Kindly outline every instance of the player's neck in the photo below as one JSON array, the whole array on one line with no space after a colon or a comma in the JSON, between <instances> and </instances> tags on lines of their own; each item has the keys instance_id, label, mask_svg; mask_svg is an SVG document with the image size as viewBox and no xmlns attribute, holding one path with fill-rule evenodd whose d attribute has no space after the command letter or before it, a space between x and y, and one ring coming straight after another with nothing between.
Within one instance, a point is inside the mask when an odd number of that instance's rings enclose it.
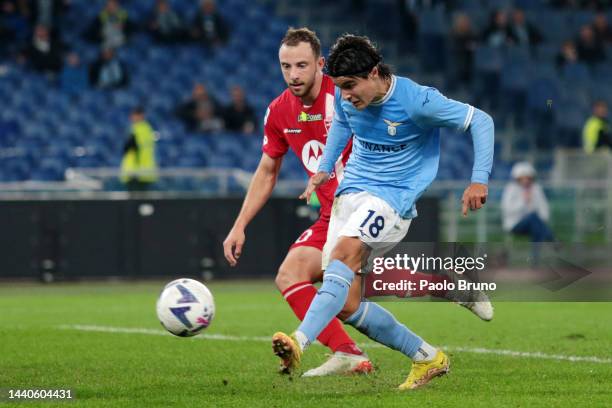
<instances>
[{"instance_id":1,"label":"player's neck","mask_svg":"<svg viewBox=\"0 0 612 408\"><path fill-rule=\"evenodd\" d=\"M323 76L324 75L320 74L315 77L315 81L309 93L300 98L302 103L305 107L309 107L313 105L321 90L322 84Z\"/></svg>"},{"instance_id":2,"label":"player's neck","mask_svg":"<svg viewBox=\"0 0 612 408\"><path fill-rule=\"evenodd\" d=\"M391 78L385 78L379 77L377 83L377 87L376 94L373 100L374 103L381 102L387 94L391 86Z\"/></svg>"}]
</instances>

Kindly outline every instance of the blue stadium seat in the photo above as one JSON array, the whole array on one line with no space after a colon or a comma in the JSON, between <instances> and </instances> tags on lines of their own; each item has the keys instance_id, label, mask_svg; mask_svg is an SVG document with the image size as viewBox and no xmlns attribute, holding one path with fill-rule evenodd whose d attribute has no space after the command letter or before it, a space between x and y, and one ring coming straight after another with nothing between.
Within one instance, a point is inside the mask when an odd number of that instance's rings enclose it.
<instances>
[{"instance_id":1,"label":"blue stadium seat","mask_svg":"<svg viewBox=\"0 0 612 408\"><path fill-rule=\"evenodd\" d=\"M213 155L208 157L208 167L213 168L233 168L238 167L236 160L232 157L217 155Z\"/></svg>"},{"instance_id":2,"label":"blue stadium seat","mask_svg":"<svg viewBox=\"0 0 612 408\"><path fill-rule=\"evenodd\" d=\"M28 179L30 176L30 169L29 162L23 157L14 157L12 158L7 158L3 159L1 164L3 169L2 176L4 181L22 181Z\"/></svg>"},{"instance_id":3,"label":"blue stadium seat","mask_svg":"<svg viewBox=\"0 0 612 408\"><path fill-rule=\"evenodd\" d=\"M442 9L437 8L435 9L429 9L421 11L418 16L419 22L419 35L426 35L443 36L447 34L450 26Z\"/></svg>"},{"instance_id":4,"label":"blue stadium seat","mask_svg":"<svg viewBox=\"0 0 612 408\"><path fill-rule=\"evenodd\" d=\"M58 159L54 158L43 158L40 162L38 167L31 173L31 178L35 180L46 181L59 181L64 179L64 175L65 167L64 162Z\"/></svg>"},{"instance_id":5,"label":"blue stadium seat","mask_svg":"<svg viewBox=\"0 0 612 408\"><path fill-rule=\"evenodd\" d=\"M194 167L206 167L207 161L205 157L198 155L182 155L177 158L176 162L172 164L172 166L189 168Z\"/></svg>"},{"instance_id":6,"label":"blue stadium seat","mask_svg":"<svg viewBox=\"0 0 612 408\"><path fill-rule=\"evenodd\" d=\"M569 16L572 12L553 10L542 10L530 15L529 21L537 22L539 31L540 31L545 39L553 43L560 44L562 41L573 37L575 33L568 30Z\"/></svg>"},{"instance_id":7,"label":"blue stadium seat","mask_svg":"<svg viewBox=\"0 0 612 408\"><path fill-rule=\"evenodd\" d=\"M590 73L588 68L585 64L579 63L569 64L564 66L562 72L563 77L568 81L584 83L590 81Z\"/></svg>"},{"instance_id":8,"label":"blue stadium seat","mask_svg":"<svg viewBox=\"0 0 612 408\"><path fill-rule=\"evenodd\" d=\"M559 139L558 146L575 147L579 147L581 144L581 129L588 115L589 114L579 107L569 104L562 104L558 109L558 114L556 118L556 124L558 139Z\"/></svg>"}]
</instances>

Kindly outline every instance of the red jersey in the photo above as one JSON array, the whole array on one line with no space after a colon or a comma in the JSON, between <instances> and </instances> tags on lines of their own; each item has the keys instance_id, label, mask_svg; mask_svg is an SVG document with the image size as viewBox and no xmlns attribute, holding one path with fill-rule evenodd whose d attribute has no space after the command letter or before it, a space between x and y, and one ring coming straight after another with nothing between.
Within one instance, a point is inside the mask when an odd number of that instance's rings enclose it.
<instances>
[{"instance_id":1,"label":"red jersey","mask_svg":"<svg viewBox=\"0 0 612 408\"><path fill-rule=\"evenodd\" d=\"M334 113L335 85L329 76L323 75L321 89L312 106L304 106L300 98L295 96L287 89L269 104L264 121L264 131L263 152L273 158L277 158L285 155L290 147L301 161L309 177L313 175L317 170L323 154L323 150ZM329 221L334 196L352 148L352 139L347 145L337 163L329 181L315 191L321 205L320 217Z\"/></svg>"}]
</instances>

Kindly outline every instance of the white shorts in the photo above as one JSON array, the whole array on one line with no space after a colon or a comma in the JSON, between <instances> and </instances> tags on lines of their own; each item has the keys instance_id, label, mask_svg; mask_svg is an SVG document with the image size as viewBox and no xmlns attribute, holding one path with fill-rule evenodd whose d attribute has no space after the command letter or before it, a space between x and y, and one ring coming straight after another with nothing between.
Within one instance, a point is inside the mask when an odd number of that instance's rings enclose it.
<instances>
[{"instance_id":1,"label":"white shorts","mask_svg":"<svg viewBox=\"0 0 612 408\"><path fill-rule=\"evenodd\" d=\"M336 197L333 204L330 222L327 234L327 239L323 249L322 260L322 270L326 269L329 262L330 255L340 236L357 237L372 249L368 261L368 265L361 273L369 272L372 259L381 256L394 247L404 238L408 231L412 219L403 219L386 201L367 192L346 193Z\"/></svg>"}]
</instances>

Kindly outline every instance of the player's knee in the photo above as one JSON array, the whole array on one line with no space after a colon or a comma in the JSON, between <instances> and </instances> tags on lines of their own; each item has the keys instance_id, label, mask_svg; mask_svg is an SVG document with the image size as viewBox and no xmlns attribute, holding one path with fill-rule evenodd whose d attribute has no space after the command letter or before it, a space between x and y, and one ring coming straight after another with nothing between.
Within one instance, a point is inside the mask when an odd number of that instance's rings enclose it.
<instances>
[{"instance_id":1,"label":"player's knee","mask_svg":"<svg viewBox=\"0 0 612 408\"><path fill-rule=\"evenodd\" d=\"M359 239L352 237L342 237L332 251L330 255L330 260L337 260L343 263L356 272L361 268L362 259L367 258L364 246Z\"/></svg>"},{"instance_id":2,"label":"player's knee","mask_svg":"<svg viewBox=\"0 0 612 408\"><path fill-rule=\"evenodd\" d=\"M283 264L278 270L275 279L275 283L278 289L282 292L297 282L294 276L290 272Z\"/></svg>"},{"instance_id":3,"label":"player's knee","mask_svg":"<svg viewBox=\"0 0 612 408\"><path fill-rule=\"evenodd\" d=\"M360 258L359 254L355 254L345 251L342 249L337 249L339 250L334 249L330 256L330 260L337 260L341 262L347 266L355 272L359 270L361 265Z\"/></svg>"},{"instance_id":4,"label":"player's knee","mask_svg":"<svg viewBox=\"0 0 612 408\"><path fill-rule=\"evenodd\" d=\"M312 261L305 256L301 255L292 254L280 266L276 276L275 281L277 288L282 291L297 283L308 281L313 282L321 279L321 273L320 268L313 267Z\"/></svg>"}]
</instances>

